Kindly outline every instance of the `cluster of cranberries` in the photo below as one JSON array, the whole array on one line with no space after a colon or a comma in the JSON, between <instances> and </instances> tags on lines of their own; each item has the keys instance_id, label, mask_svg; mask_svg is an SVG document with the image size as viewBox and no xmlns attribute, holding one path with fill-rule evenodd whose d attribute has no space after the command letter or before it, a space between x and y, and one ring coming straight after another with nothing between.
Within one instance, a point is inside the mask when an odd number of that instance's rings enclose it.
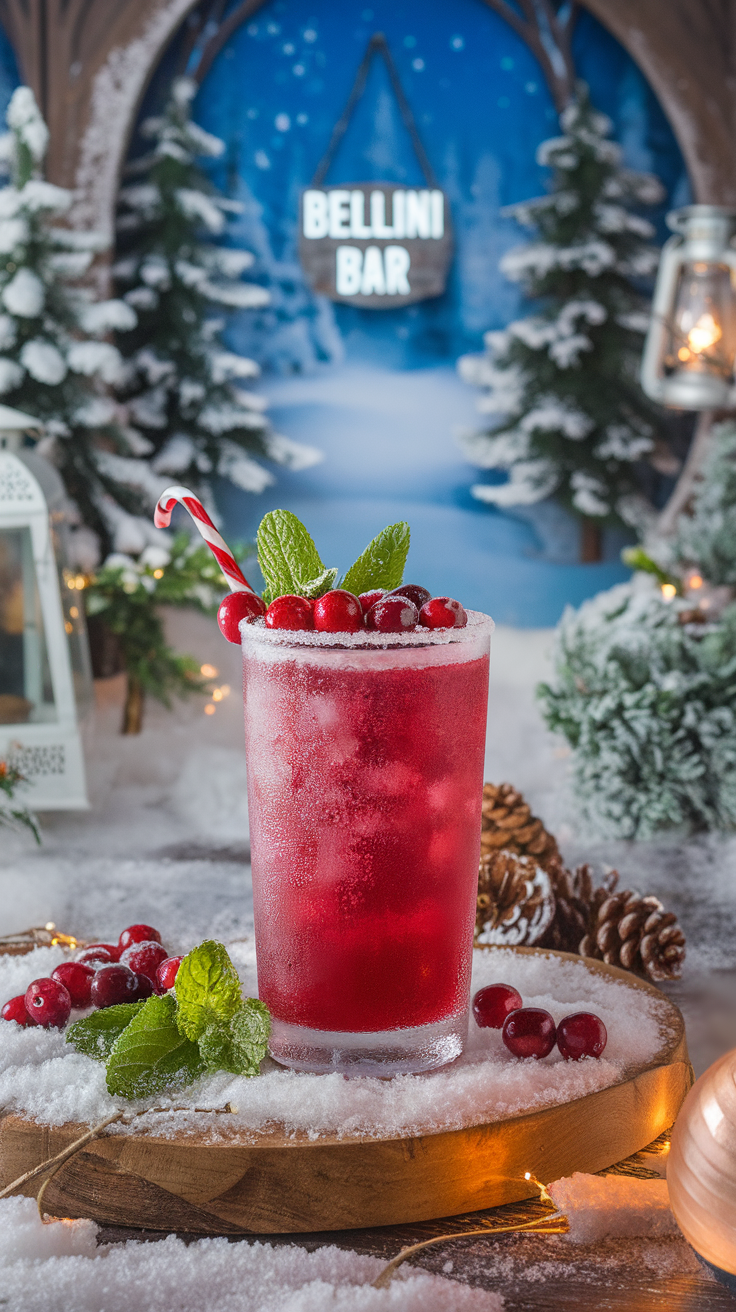
<instances>
[{"instance_id":1,"label":"cluster of cranberries","mask_svg":"<svg viewBox=\"0 0 736 1312\"><path fill-rule=\"evenodd\" d=\"M449 597L432 597L428 589L416 584L403 584L392 591L377 589L357 596L343 589L333 589L314 601L295 595L284 595L277 598L266 608L261 598L252 593L234 592L225 597L219 608L218 621L222 633L229 641L240 644L239 624L244 619L252 620L263 616L267 627L275 629L337 633L353 633L364 629L387 633L411 632L420 627L430 629L466 627L467 614L459 602Z\"/></svg>"},{"instance_id":2,"label":"cluster of cranberries","mask_svg":"<svg viewBox=\"0 0 736 1312\"><path fill-rule=\"evenodd\" d=\"M473 1012L478 1027L501 1029L503 1042L515 1057L545 1058L556 1045L564 1059L579 1060L586 1057L601 1057L607 1042L607 1031L602 1021L593 1013L579 1012L566 1016L557 1027L550 1013L542 1008L524 1007L521 996L515 988L501 982L484 987L476 993L473 1002Z\"/></svg>"},{"instance_id":3,"label":"cluster of cranberries","mask_svg":"<svg viewBox=\"0 0 736 1312\"><path fill-rule=\"evenodd\" d=\"M122 1003L141 1001L155 993L162 994L172 989L182 957L169 957L157 929L145 924L136 924L124 929L117 944L99 943L88 945L76 954L76 959L59 964L50 976L34 980L24 994L11 998L1 1009L2 1018L26 1026L38 1025L44 1028L64 1028L73 1009L102 1008Z\"/></svg>"}]
</instances>

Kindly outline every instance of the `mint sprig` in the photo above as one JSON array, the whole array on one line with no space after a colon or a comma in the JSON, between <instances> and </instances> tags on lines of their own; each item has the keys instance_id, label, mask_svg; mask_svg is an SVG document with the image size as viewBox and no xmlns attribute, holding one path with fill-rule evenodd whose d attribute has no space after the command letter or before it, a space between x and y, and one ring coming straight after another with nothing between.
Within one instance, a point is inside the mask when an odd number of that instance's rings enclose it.
<instances>
[{"instance_id":1,"label":"mint sprig","mask_svg":"<svg viewBox=\"0 0 736 1312\"><path fill-rule=\"evenodd\" d=\"M381 588L391 591L402 583L410 542L410 528L408 522L402 521L384 528L371 542L355 563L349 569L342 580L340 586L355 595Z\"/></svg>"},{"instance_id":2,"label":"mint sprig","mask_svg":"<svg viewBox=\"0 0 736 1312\"><path fill-rule=\"evenodd\" d=\"M177 1022L182 1033L193 1042L199 1039L209 1025L219 1022L227 1022L241 1003L240 981L224 946L214 941L205 941L182 960L176 975L175 991L178 1008Z\"/></svg>"},{"instance_id":3,"label":"mint sprig","mask_svg":"<svg viewBox=\"0 0 736 1312\"><path fill-rule=\"evenodd\" d=\"M109 1093L129 1098L143 1098L192 1083L206 1068L198 1047L180 1032L177 1023L177 1005L174 997L153 995L146 1000L141 1011L135 1016L113 1045L106 1067L106 1082Z\"/></svg>"},{"instance_id":4,"label":"mint sprig","mask_svg":"<svg viewBox=\"0 0 736 1312\"><path fill-rule=\"evenodd\" d=\"M277 597L288 594L316 597L329 590L337 576L337 570L327 569L321 559L313 540L305 527L295 515L288 511L279 509L267 513L263 518L257 532L258 562L266 583L262 599L268 604Z\"/></svg>"},{"instance_id":5,"label":"mint sprig","mask_svg":"<svg viewBox=\"0 0 736 1312\"><path fill-rule=\"evenodd\" d=\"M174 993L151 997L144 1002L118 1005L99 1010L69 1027L66 1038L78 1051L105 1063L108 1092L128 1098L143 1098L190 1084L207 1071L223 1070L246 1076L257 1076L266 1053L271 1018L266 1005L256 999L242 999L239 978L222 943L206 941L187 955L178 969Z\"/></svg>"},{"instance_id":6,"label":"mint sprig","mask_svg":"<svg viewBox=\"0 0 736 1312\"><path fill-rule=\"evenodd\" d=\"M116 1041L144 1006L144 1001L119 1004L101 1009L71 1025L66 1032L66 1041L72 1044L78 1051L99 1061L106 1061Z\"/></svg>"}]
</instances>

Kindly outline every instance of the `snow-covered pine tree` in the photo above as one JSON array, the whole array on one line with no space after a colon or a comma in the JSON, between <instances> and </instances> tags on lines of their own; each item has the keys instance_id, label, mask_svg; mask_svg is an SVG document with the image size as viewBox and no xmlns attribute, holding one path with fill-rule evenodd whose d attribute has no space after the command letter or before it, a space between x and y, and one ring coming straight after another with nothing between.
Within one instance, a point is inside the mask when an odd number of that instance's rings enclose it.
<instances>
[{"instance_id":1,"label":"snow-covered pine tree","mask_svg":"<svg viewBox=\"0 0 736 1312\"><path fill-rule=\"evenodd\" d=\"M118 350L104 338L112 328L132 327L136 314L120 300L96 301L91 290L73 283L86 273L95 255L105 244L97 234L70 230L62 224L72 200L71 193L45 181L42 173L49 134L30 89L22 86L13 93L7 113L8 133L0 139L0 159L11 180L0 191L0 392L3 402L38 417L45 423L41 449L56 464L81 521L71 537L78 564L88 570L112 548L140 550L159 536L147 518L137 518L145 508L137 490L119 483L110 462L129 454L129 447L116 422L116 408L108 396L109 387L119 376L123 365Z\"/></svg>"},{"instance_id":2,"label":"snow-covered pine tree","mask_svg":"<svg viewBox=\"0 0 736 1312\"><path fill-rule=\"evenodd\" d=\"M574 513L595 525L622 524L640 527L651 514L640 476L644 465L664 453L664 417L639 388L638 371L648 306L640 286L656 267L658 252L650 243L655 229L636 210L659 200L662 188L655 177L622 168L620 148L610 139L611 121L591 107L586 87L579 83L575 100L561 114L562 135L541 144L537 160L552 170L551 190L546 196L513 206L509 213L536 232L533 242L510 251L501 262L501 270L539 304L536 312L486 336L486 354L461 358L458 369L465 380L483 389L479 410L492 417L490 426L461 439L469 460L481 468L508 472L508 482L472 487L474 497L500 507L530 505L554 494Z\"/></svg>"},{"instance_id":3,"label":"snow-covered pine tree","mask_svg":"<svg viewBox=\"0 0 736 1312\"><path fill-rule=\"evenodd\" d=\"M631 580L588 601L577 611L568 608L558 628L552 680L538 689L547 725L565 736L571 747L576 800L599 832L617 837L646 838L667 827L736 829L736 423L728 421L715 426L713 447L696 486L692 515L681 515L675 540L653 544L661 558L659 564L639 548L630 553L636 572Z\"/></svg>"},{"instance_id":4,"label":"snow-covered pine tree","mask_svg":"<svg viewBox=\"0 0 736 1312\"><path fill-rule=\"evenodd\" d=\"M137 316L137 327L117 333L117 341L126 361L126 374L117 396L126 404L134 438L147 453L147 466L157 475L173 476L193 487L213 511L212 481L219 476L250 492L261 492L274 477L254 456L294 468L304 468L319 460L322 454L274 433L266 416L264 399L243 385L259 373L258 364L223 347L224 311L262 307L270 297L262 287L242 281L241 275L253 263L252 253L215 243L212 239L228 237L228 218L240 212L240 204L218 194L201 171L198 160L220 156L225 145L191 121L191 103L197 87L190 79L176 79L164 115L145 121L141 132L153 143L150 152L130 165L122 192L118 225L118 256L114 269L118 291Z\"/></svg>"}]
</instances>

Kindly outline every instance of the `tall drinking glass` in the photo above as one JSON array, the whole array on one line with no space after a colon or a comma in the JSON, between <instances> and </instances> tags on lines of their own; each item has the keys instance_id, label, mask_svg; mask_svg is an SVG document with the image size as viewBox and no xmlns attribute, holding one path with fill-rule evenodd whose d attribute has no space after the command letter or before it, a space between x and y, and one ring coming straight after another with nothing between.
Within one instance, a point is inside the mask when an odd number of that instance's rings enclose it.
<instances>
[{"instance_id":1,"label":"tall drinking glass","mask_svg":"<svg viewBox=\"0 0 736 1312\"><path fill-rule=\"evenodd\" d=\"M443 1065L460 1055L466 1037L480 839L483 768L492 619L469 611L467 628L396 635L303 633L267 629L262 622L241 624L244 665L245 725L259 995L272 1012L271 1055L280 1063L302 1070L381 1075L421 1071Z\"/></svg>"}]
</instances>

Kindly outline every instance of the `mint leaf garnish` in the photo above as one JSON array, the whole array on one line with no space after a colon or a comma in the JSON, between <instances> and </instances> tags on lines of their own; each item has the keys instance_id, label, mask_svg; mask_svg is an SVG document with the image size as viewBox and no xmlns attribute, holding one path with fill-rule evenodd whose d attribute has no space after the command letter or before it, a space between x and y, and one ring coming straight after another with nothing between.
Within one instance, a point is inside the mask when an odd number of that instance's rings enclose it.
<instances>
[{"instance_id":1,"label":"mint leaf garnish","mask_svg":"<svg viewBox=\"0 0 736 1312\"><path fill-rule=\"evenodd\" d=\"M374 538L362 554L346 573L340 585L344 589L356 595L379 588L391 590L399 586L402 582L410 541L410 528L407 522L401 521L386 528Z\"/></svg>"},{"instance_id":2,"label":"mint leaf garnish","mask_svg":"<svg viewBox=\"0 0 736 1312\"><path fill-rule=\"evenodd\" d=\"M110 1094L131 1098L147 1097L170 1088L180 1088L194 1081L206 1069L197 1045L181 1035L176 1022L176 1001L168 994L160 997L155 995L148 998L113 1045L107 1064L107 1087Z\"/></svg>"},{"instance_id":3,"label":"mint leaf garnish","mask_svg":"<svg viewBox=\"0 0 736 1312\"><path fill-rule=\"evenodd\" d=\"M266 583L263 598L267 605L278 596L289 594L303 595L299 590L302 583L318 579L326 570L310 534L298 518L290 512L280 509L265 514L257 531L258 562Z\"/></svg>"},{"instance_id":4,"label":"mint leaf garnish","mask_svg":"<svg viewBox=\"0 0 736 1312\"><path fill-rule=\"evenodd\" d=\"M100 1061L106 1061L115 1042L144 1005L142 1001L116 1005L101 1009L72 1024L66 1031L66 1042L72 1044L76 1050Z\"/></svg>"},{"instance_id":5,"label":"mint leaf garnish","mask_svg":"<svg viewBox=\"0 0 736 1312\"><path fill-rule=\"evenodd\" d=\"M271 1019L269 1011L265 1004L256 999L247 999L243 1006L235 1013L230 1022L234 1053L238 1064L238 1073L247 1076L258 1076L260 1064L267 1054L267 1043L271 1028Z\"/></svg>"},{"instance_id":6,"label":"mint leaf garnish","mask_svg":"<svg viewBox=\"0 0 736 1312\"><path fill-rule=\"evenodd\" d=\"M309 599L316 599L332 589L338 574L338 568L330 568L324 570L319 576L306 582L300 580L296 589L296 594Z\"/></svg>"},{"instance_id":7,"label":"mint leaf garnish","mask_svg":"<svg viewBox=\"0 0 736 1312\"><path fill-rule=\"evenodd\" d=\"M246 1076L255 1076L259 1074L260 1064L266 1055L268 1038L270 1031L270 1014L265 1004L256 999L247 999L232 1016L227 1024L211 1023L199 1038L199 1048L203 1059L211 1070L223 1070Z\"/></svg>"},{"instance_id":8,"label":"mint leaf garnish","mask_svg":"<svg viewBox=\"0 0 736 1312\"><path fill-rule=\"evenodd\" d=\"M224 946L214 941L205 941L186 956L181 963L175 980L175 993L178 1006L177 1022L180 1032L194 1043L211 1026L228 1022L242 1003L240 981Z\"/></svg>"}]
</instances>

